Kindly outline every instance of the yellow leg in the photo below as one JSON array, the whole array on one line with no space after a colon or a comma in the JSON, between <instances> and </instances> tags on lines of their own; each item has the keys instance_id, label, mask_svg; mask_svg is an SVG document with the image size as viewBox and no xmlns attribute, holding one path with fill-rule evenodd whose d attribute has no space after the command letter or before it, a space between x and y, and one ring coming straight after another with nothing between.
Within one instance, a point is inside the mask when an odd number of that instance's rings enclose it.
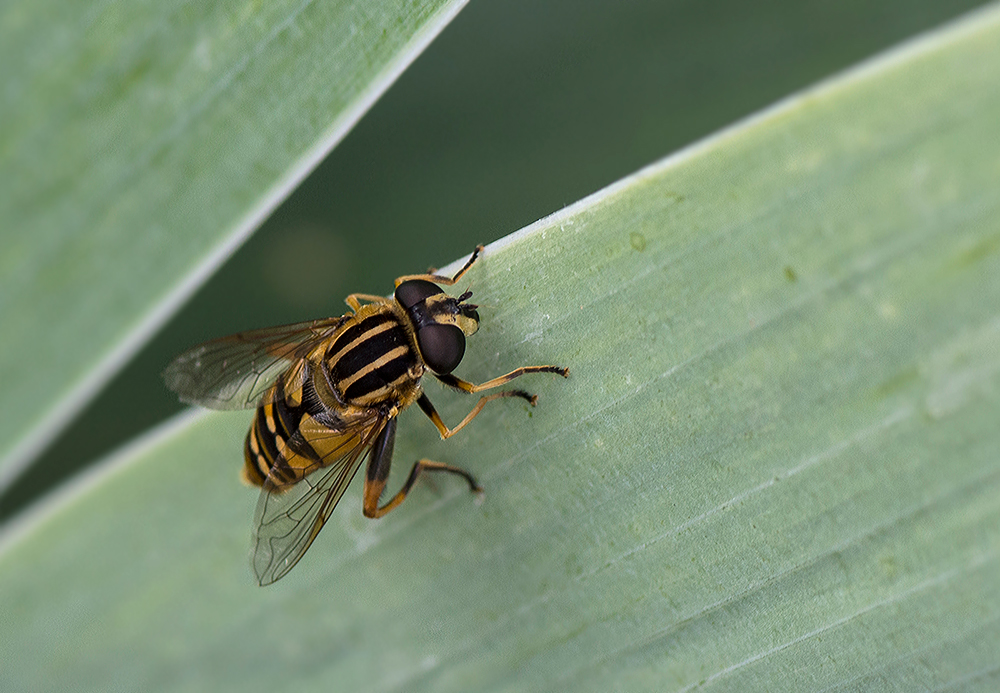
<instances>
[{"instance_id":1,"label":"yellow leg","mask_svg":"<svg viewBox=\"0 0 1000 693\"><path fill-rule=\"evenodd\" d=\"M469 484L471 491L482 494L482 490L477 484L473 476L468 472L460 468L431 460L421 459L415 463L407 480L401 489L383 506L378 505L379 499L385 486L385 479L366 479L364 491L364 500L363 511L364 515L370 518L380 518L400 505L410 491L422 472L446 472L456 474L463 477Z\"/></svg>"},{"instance_id":2,"label":"yellow leg","mask_svg":"<svg viewBox=\"0 0 1000 693\"><path fill-rule=\"evenodd\" d=\"M391 300L381 296L358 293L351 293L345 300L348 306L356 313L361 307L360 301L364 301L368 303L380 303L387 304L391 303Z\"/></svg>"},{"instance_id":3,"label":"yellow leg","mask_svg":"<svg viewBox=\"0 0 1000 693\"><path fill-rule=\"evenodd\" d=\"M449 428L443 421L425 394L421 395L417 402L421 409L431 420L438 429L442 439L448 439L462 429L480 413L487 403L495 399L516 397L524 399L534 406L538 397L517 389L510 391L505 391L491 395L483 396L466 417L454 428Z\"/></svg>"},{"instance_id":4,"label":"yellow leg","mask_svg":"<svg viewBox=\"0 0 1000 693\"><path fill-rule=\"evenodd\" d=\"M546 365L541 366L528 366L518 368L511 372L478 385L461 379L451 374L441 375L433 374L444 384L467 393L475 393L501 386L522 375L530 373L554 373L568 378L569 368Z\"/></svg>"},{"instance_id":5,"label":"yellow leg","mask_svg":"<svg viewBox=\"0 0 1000 693\"><path fill-rule=\"evenodd\" d=\"M461 278L475 262L484 248L482 245L478 245L468 261L452 278L431 273L427 274L407 275L400 277L395 280L395 285L398 287L402 282L413 280L423 280L446 286L450 286L458 282Z\"/></svg>"}]
</instances>

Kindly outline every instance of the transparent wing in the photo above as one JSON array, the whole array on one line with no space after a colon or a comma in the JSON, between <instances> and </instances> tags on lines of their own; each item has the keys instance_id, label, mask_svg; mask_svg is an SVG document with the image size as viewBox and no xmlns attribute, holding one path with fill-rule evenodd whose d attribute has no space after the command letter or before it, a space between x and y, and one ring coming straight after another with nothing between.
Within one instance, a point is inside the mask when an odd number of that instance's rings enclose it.
<instances>
[{"instance_id":1,"label":"transparent wing","mask_svg":"<svg viewBox=\"0 0 1000 693\"><path fill-rule=\"evenodd\" d=\"M348 318L343 316L271 328L242 332L198 345L181 354L164 371L163 377L168 387L179 395L182 401L213 409L245 409L257 406L264 392L285 371L306 355L321 342L333 335Z\"/></svg>"},{"instance_id":2,"label":"transparent wing","mask_svg":"<svg viewBox=\"0 0 1000 693\"><path fill-rule=\"evenodd\" d=\"M329 518L371 446L388 420L375 414L370 421L343 432L326 428L312 420L304 420L303 425L288 442L284 453L296 459L277 462L272 469L299 465L295 463L304 457L312 460L311 466L303 468L304 477L291 485L277 483L271 475L264 483L255 514L251 564L260 585L268 585L286 575L305 553Z\"/></svg>"}]
</instances>

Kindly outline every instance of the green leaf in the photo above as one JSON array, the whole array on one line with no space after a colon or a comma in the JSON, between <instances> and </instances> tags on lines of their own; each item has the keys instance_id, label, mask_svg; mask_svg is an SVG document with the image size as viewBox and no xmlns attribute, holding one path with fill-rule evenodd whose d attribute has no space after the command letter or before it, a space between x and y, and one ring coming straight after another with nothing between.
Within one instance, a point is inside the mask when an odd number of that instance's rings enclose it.
<instances>
[{"instance_id":1,"label":"green leaf","mask_svg":"<svg viewBox=\"0 0 1000 693\"><path fill-rule=\"evenodd\" d=\"M7 484L200 283L219 265L338 140L464 4L463 0L369 0L339 1L67 3L63 0L19 0L0 9L0 64L19 66L6 77L3 95L4 126L0 129L0 179L5 180L0 212L4 225L4 252L0 260L0 403L0 490Z\"/></svg>"},{"instance_id":2,"label":"green leaf","mask_svg":"<svg viewBox=\"0 0 1000 693\"><path fill-rule=\"evenodd\" d=\"M994 5L732 127L490 247L469 276L484 323L458 373L479 381L523 363L551 362L572 367L571 378L527 377L520 384L540 394L539 406L494 402L463 433L444 443L416 410L401 417L393 489L419 456L467 465L487 490L481 504L454 478L422 482L402 507L381 521L363 520L357 482L301 564L272 589L254 587L243 555L255 495L234 482L248 414L210 414L176 420L25 520L0 549L0 644L3 688L303 690L832 690L995 689L1000 681L1000 349L1000 139L1000 7ZM431 386L429 393L447 422L458 422L472 400Z\"/></svg>"}]
</instances>

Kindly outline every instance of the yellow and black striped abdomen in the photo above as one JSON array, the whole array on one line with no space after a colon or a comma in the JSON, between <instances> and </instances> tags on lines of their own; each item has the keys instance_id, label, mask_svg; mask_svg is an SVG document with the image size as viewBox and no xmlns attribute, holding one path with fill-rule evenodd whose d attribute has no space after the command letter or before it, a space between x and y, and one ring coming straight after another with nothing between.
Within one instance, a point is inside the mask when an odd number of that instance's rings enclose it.
<instances>
[{"instance_id":1,"label":"yellow and black striped abdomen","mask_svg":"<svg viewBox=\"0 0 1000 693\"><path fill-rule=\"evenodd\" d=\"M363 448L379 421L379 417L364 413L352 424L345 421L336 413L320 403L310 380L306 379L302 389L289 396L283 391L283 381L279 380L268 393L263 404L258 408L245 441L245 461L243 476L247 482L261 487L268 479L273 485L271 492L283 492L319 468L340 462L351 453Z\"/></svg>"},{"instance_id":2,"label":"yellow and black striped abdomen","mask_svg":"<svg viewBox=\"0 0 1000 693\"><path fill-rule=\"evenodd\" d=\"M307 414L306 409L302 402L289 402L283 390L283 379L279 379L263 397L264 403L257 409L245 442L245 465L243 475L246 480L255 485L262 485L276 463L280 463L278 478L283 482L297 481L295 472L286 466L282 458L288 442L298 430L303 417Z\"/></svg>"},{"instance_id":3,"label":"yellow and black striped abdomen","mask_svg":"<svg viewBox=\"0 0 1000 693\"><path fill-rule=\"evenodd\" d=\"M262 485L268 477L278 486L291 485L319 467L332 462L331 456L350 438L356 437L356 432L348 434L344 431L348 428L337 415L322 404L316 394L310 378L306 376L300 390L290 394L284 391L284 379L279 379L264 396L262 405L257 409L245 442L245 463L243 474L245 480L255 485Z\"/></svg>"},{"instance_id":4,"label":"yellow and black striped abdomen","mask_svg":"<svg viewBox=\"0 0 1000 693\"><path fill-rule=\"evenodd\" d=\"M362 317L340 333L327 350L325 362L330 374L330 381L345 402L357 406L373 406L383 402L392 404L398 393L411 390L415 385L414 371L420 363L405 329L394 314L387 310Z\"/></svg>"}]
</instances>

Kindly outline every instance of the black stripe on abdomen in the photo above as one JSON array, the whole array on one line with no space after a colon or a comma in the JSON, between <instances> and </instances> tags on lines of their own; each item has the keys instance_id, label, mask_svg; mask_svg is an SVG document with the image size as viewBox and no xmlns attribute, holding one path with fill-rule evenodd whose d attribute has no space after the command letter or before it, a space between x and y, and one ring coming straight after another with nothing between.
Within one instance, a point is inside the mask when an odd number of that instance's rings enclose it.
<instances>
[{"instance_id":1,"label":"black stripe on abdomen","mask_svg":"<svg viewBox=\"0 0 1000 693\"><path fill-rule=\"evenodd\" d=\"M307 378L303 386L302 404L293 407L288 403L280 379L275 385L267 402L258 408L245 443L246 477L249 482L261 485L268 476L273 476L276 482L287 483L297 480L298 472L288 466L280 452L282 444L287 445L292 442L292 451L308 458L315 457L315 453L304 440L301 445L295 445L295 435L304 416L313 413L307 403L317 401L316 396L308 396L313 393L311 380Z\"/></svg>"}]
</instances>

